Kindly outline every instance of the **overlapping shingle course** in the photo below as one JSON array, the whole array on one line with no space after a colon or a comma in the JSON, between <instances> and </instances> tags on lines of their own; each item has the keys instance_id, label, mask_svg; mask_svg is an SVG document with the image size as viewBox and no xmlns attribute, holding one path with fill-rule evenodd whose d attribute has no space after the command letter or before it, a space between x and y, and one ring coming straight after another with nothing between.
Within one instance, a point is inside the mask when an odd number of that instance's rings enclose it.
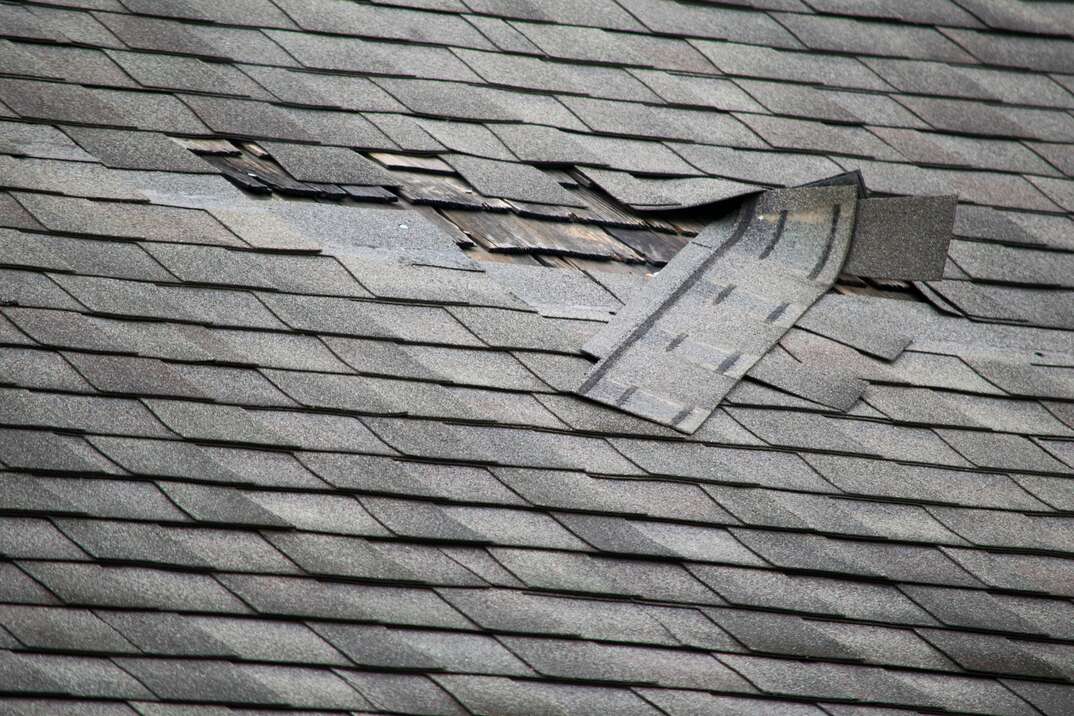
<instances>
[{"instance_id":1,"label":"overlapping shingle course","mask_svg":"<svg viewBox=\"0 0 1074 716\"><path fill-rule=\"evenodd\" d=\"M893 3L822 0L653 1L349 0L148 3L137 0L0 3L0 539L0 712L209 716L263 712L477 714L777 714L847 716L936 712L1053 716L1073 711L1074 301L1071 284L1072 11L1060 3L950 1ZM572 394L591 366L581 347L650 287L651 274L724 209L707 203L771 187L800 185L857 168L880 194L959 194L955 231L943 273L922 283L879 281L853 265L689 436ZM880 214L872 225L879 248L895 229Z\"/></svg>"}]
</instances>

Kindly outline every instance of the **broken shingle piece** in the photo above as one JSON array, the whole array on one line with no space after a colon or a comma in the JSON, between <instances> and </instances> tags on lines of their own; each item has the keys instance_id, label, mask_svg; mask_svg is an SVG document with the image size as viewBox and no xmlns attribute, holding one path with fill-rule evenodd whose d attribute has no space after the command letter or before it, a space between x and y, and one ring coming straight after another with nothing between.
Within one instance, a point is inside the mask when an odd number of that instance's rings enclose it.
<instances>
[{"instance_id":1,"label":"broken shingle piece","mask_svg":"<svg viewBox=\"0 0 1074 716\"><path fill-rule=\"evenodd\" d=\"M941 278L953 229L957 196L941 196L937 197L905 197L865 199L859 202L856 226L852 244L844 269L847 273L878 278L928 280Z\"/></svg>"},{"instance_id":2,"label":"broken shingle piece","mask_svg":"<svg viewBox=\"0 0 1074 716\"><path fill-rule=\"evenodd\" d=\"M710 224L653 279L645 290L635 294L613 321L587 344L585 350L601 359L577 389L578 394L689 433L698 429L722 398L836 278L850 244L857 193L856 185L803 188L771 192L743 204L740 209Z\"/></svg>"}]
</instances>

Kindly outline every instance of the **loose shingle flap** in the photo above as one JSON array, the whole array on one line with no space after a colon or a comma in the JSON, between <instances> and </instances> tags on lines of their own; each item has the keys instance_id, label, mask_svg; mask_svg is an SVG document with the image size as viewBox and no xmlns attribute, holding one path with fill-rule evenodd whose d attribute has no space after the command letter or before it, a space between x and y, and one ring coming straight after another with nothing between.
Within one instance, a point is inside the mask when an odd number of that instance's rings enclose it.
<instances>
[{"instance_id":1,"label":"loose shingle flap","mask_svg":"<svg viewBox=\"0 0 1074 716\"><path fill-rule=\"evenodd\" d=\"M632 297L614 319L585 345L584 351L599 359L576 390L577 394L690 434L699 428L728 392L835 282L849 256L857 255L860 275L929 276L942 265L953 222L953 203L926 197L923 201L898 199L866 199L859 175L849 174L811 185L771 191L749 199L705 227L645 288ZM879 223L883 216L891 217L892 228L887 236ZM863 233L856 231L862 210L869 219ZM860 235L866 246L861 252L854 249Z\"/></svg>"}]
</instances>

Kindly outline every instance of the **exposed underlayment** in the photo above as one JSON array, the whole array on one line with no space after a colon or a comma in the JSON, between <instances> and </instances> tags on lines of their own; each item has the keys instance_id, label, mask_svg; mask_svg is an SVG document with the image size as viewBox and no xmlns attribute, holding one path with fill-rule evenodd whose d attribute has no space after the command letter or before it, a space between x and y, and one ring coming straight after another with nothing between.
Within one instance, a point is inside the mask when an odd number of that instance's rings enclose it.
<instances>
[{"instance_id":1,"label":"exposed underlayment","mask_svg":"<svg viewBox=\"0 0 1074 716\"><path fill-rule=\"evenodd\" d=\"M0 715L24 716L215 716L417 714L424 716L1070 716L1074 709L1074 5L1024 0L175 0L0 0ZM642 375L666 397L696 406L679 430L575 393L596 365L609 366L594 388ZM860 170L869 193L838 186L794 188ZM664 420L639 394L623 406Z\"/></svg>"}]
</instances>

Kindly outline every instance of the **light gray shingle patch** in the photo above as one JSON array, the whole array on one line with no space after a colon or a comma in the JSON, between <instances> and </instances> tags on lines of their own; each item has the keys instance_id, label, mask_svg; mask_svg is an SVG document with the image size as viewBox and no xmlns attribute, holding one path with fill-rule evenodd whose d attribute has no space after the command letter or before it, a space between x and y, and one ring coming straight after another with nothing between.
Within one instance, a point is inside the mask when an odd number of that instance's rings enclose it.
<instances>
[{"instance_id":1,"label":"light gray shingle patch","mask_svg":"<svg viewBox=\"0 0 1074 716\"><path fill-rule=\"evenodd\" d=\"M757 100L773 113L844 123L860 123L860 118L829 98L826 93L814 87L783 82L773 82L745 79L736 79L735 84Z\"/></svg>"},{"instance_id":2,"label":"light gray shingle patch","mask_svg":"<svg viewBox=\"0 0 1074 716\"><path fill-rule=\"evenodd\" d=\"M611 313L621 307L622 303L582 271L576 271L506 264L489 264L485 270L490 278L533 308L541 312L555 314L559 308L591 309L598 312Z\"/></svg>"},{"instance_id":3,"label":"light gray shingle patch","mask_svg":"<svg viewBox=\"0 0 1074 716\"><path fill-rule=\"evenodd\" d=\"M695 144L671 143L672 149L686 160L707 174L770 185L789 186L802 184L833 176L841 172L840 167L830 160L822 156L781 152L765 152Z\"/></svg>"},{"instance_id":4,"label":"light gray shingle patch","mask_svg":"<svg viewBox=\"0 0 1074 716\"><path fill-rule=\"evenodd\" d=\"M290 120L303 127L310 136L315 136L322 143L354 148L367 149L392 150L396 149L395 144L374 125L358 113L294 107L285 110ZM293 137L282 136L281 138L288 139Z\"/></svg>"},{"instance_id":5,"label":"light gray shingle patch","mask_svg":"<svg viewBox=\"0 0 1074 716\"><path fill-rule=\"evenodd\" d=\"M24 566L28 572L56 593L68 604L77 605L127 608L136 607L163 609L196 609L201 611L242 613L248 611L247 607L209 575L182 573L136 567L111 568L93 564L77 564L53 562L38 562Z\"/></svg>"},{"instance_id":6,"label":"light gray shingle patch","mask_svg":"<svg viewBox=\"0 0 1074 716\"><path fill-rule=\"evenodd\" d=\"M222 57L211 46L186 29L188 25L172 20L116 13L99 13L95 17L128 46L137 49L155 52L194 55L209 57Z\"/></svg>"},{"instance_id":7,"label":"light gray shingle patch","mask_svg":"<svg viewBox=\"0 0 1074 716\"><path fill-rule=\"evenodd\" d=\"M578 389L579 394L692 434L744 373L766 352L818 296L820 289L836 277L850 243L856 190L849 185L771 193L711 224L639 294L634 296L612 323L587 344L585 350L601 359ZM735 325L735 330L697 323L712 320L711 311L700 311L701 306L716 304L717 325ZM816 211L826 212L827 222L823 227L811 218ZM776 280L773 271L798 277L792 282ZM740 343L727 343L732 334L740 336Z\"/></svg>"},{"instance_id":8,"label":"light gray shingle patch","mask_svg":"<svg viewBox=\"0 0 1074 716\"><path fill-rule=\"evenodd\" d=\"M981 27L981 23L969 12L958 5L952 0L939 0L927 2L913 2L892 6L880 0L809 0L810 7L820 12L838 15L847 15L870 18L902 20L909 23L932 24L959 27Z\"/></svg>"},{"instance_id":9,"label":"light gray shingle patch","mask_svg":"<svg viewBox=\"0 0 1074 716\"><path fill-rule=\"evenodd\" d=\"M428 678L422 675L346 671L339 672L340 676L356 689L371 703L383 709L400 712L440 714L444 716L461 716L465 713L455 700Z\"/></svg>"},{"instance_id":10,"label":"light gray shingle patch","mask_svg":"<svg viewBox=\"0 0 1074 716\"><path fill-rule=\"evenodd\" d=\"M516 716L534 712L547 714L582 713L609 708L616 712L633 716L655 716L656 711L632 691L624 688L543 682L534 684L499 676L484 676L455 674L435 675L435 680L462 703L473 710Z\"/></svg>"},{"instance_id":11,"label":"light gray shingle patch","mask_svg":"<svg viewBox=\"0 0 1074 716\"><path fill-rule=\"evenodd\" d=\"M889 361L897 359L912 341L905 326L900 326L897 318L884 303L858 297L829 295L824 297L805 313L799 322L799 327L856 349L864 354ZM813 341L810 345L808 336L796 333L787 338L794 343L788 343L789 350L802 360L810 362L808 357L830 352ZM864 377L874 380L892 377L874 363L843 354L838 359Z\"/></svg>"},{"instance_id":12,"label":"light gray shingle patch","mask_svg":"<svg viewBox=\"0 0 1074 716\"><path fill-rule=\"evenodd\" d=\"M1029 181L1053 201L1057 205L1068 211L1074 211L1074 180L1038 177L1028 177Z\"/></svg>"},{"instance_id":13,"label":"light gray shingle patch","mask_svg":"<svg viewBox=\"0 0 1074 716\"><path fill-rule=\"evenodd\" d=\"M211 212L229 226L234 226L239 234L255 245L270 248L295 248L305 250L319 246L332 255L359 254L362 248L390 249L389 257L394 258L396 252L426 252L436 255L461 256L454 237L448 233L450 225L433 219L418 209L402 209L306 202L282 202L272 206L267 216L257 208L232 210L214 207Z\"/></svg>"},{"instance_id":14,"label":"light gray shingle patch","mask_svg":"<svg viewBox=\"0 0 1074 716\"><path fill-rule=\"evenodd\" d=\"M446 310L439 307L352 301L347 299L265 294L262 299L293 328L349 336L376 338L395 338L407 341L446 345L481 346L481 342Z\"/></svg>"},{"instance_id":15,"label":"light gray shingle patch","mask_svg":"<svg viewBox=\"0 0 1074 716\"><path fill-rule=\"evenodd\" d=\"M1055 110L1006 108L1000 105L990 105L975 101L944 98L898 95L896 99L935 128L955 133L968 133L1004 137L1018 137L1048 141L1070 141L1074 134L1074 120L1066 113Z\"/></svg>"},{"instance_id":16,"label":"light gray shingle patch","mask_svg":"<svg viewBox=\"0 0 1074 716\"><path fill-rule=\"evenodd\" d=\"M431 117L491 121L522 121L526 123L579 131L585 131L583 123L554 97L530 92L520 92L484 87L466 86L463 91L459 84L427 81L423 79L378 79L377 84L409 108L412 113Z\"/></svg>"},{"instance_id":17,"label":"light gray shingle patch","mask_svg":"<svg viewBox=\"0 0 1074 716\"><path fill-rule=\"evenodd\" d=\"M491 347L578 353L582 344L604 324L598 322L564 319L543 318L540 314L493 308L470 307L451 307L448 311L470 331Z\"/></svg>"}]
</instances>

